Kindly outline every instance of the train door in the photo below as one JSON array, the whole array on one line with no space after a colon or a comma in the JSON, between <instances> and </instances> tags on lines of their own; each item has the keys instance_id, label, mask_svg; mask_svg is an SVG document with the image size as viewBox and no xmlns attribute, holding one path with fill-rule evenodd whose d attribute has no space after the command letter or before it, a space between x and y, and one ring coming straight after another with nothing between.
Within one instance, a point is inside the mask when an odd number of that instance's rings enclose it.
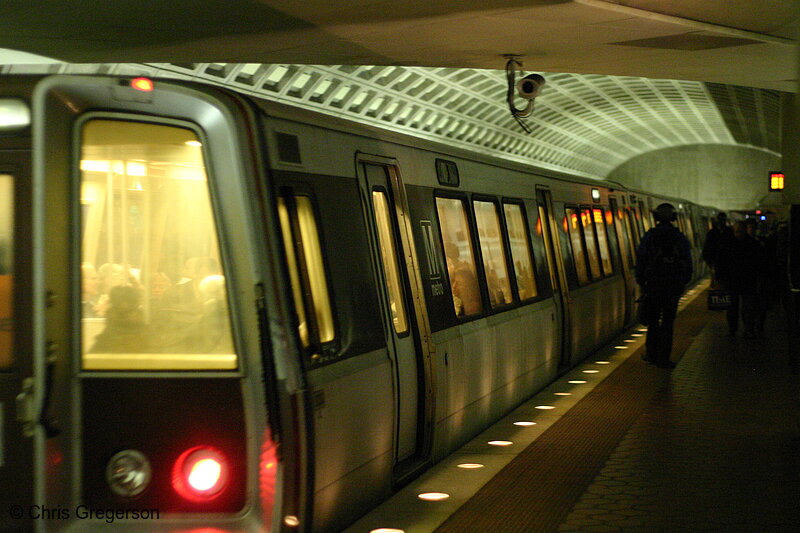
<instances>
[{"instance_id":1,"label":"train door","mask_svg":"<svg viewBox=\"0 0 800 533\"><path fill-rule=\"evenodd\" d=\"M539 216L542 226L548 265L556 308L560 327L556 330L560 331L560 351L559 368L563 370L568 369L570 362L570 342L569 325L570 321L569 300L569 291L557 227L557 222L554 215L551 190L536 188Z\"/></svg>"},{"instance_id":2,"label":"train door","mask_svg":"<svg viewBox=\"0 0 800 533\"><path fill-rule=\"evenodd\" d=\"M26 288L28 284L27 276L30 271L28 260L30 256L29 241L21 236L29 234L29 211L24 208L15 209L15 205L28 205L23 199L29 192L30 174L29 151L10 149L11 139L3 139L0 143L0 506L0 531L19 532L32 530L34 526L27 510L33 500L33 451L32 426L20 423L17 418L25 419L27 411L32 410L32 360L29 347L29 328L23 324L29 321Z\"/></svg>"},{"instance_id":3,"label":"train door","mask_svg":"<svg viewBox=\"0 0 800 533\"><path fill-rule=\"evenodd\" d=\"M626 290L626 299L625 324L628 324L632 318L632 314L635 298L636 300L636 285L634 277L633 268L635 258L631 256L630 234L622 228L623 222L621 219L622 212L618 206L617 199L609 196L610 208L614 222L614 228L617 234L617 242L619 249L622 266L623 277Z\"/></svg>"},{"instance_id":4,"label":"train door","mask_svg":"<svg viewBox=\"0 0 800 533\"><path fill-rule=\"evenodd\" d=\"M432 371L431 362L432 348L419 271L405 191L398 168L393 161L378 157L360 156L358 161L359 173L368 225L371 229L375 264L379 266L377 274L382 281L381 287L387 345L393 361L396 399L395 480L400 482L426 461L430 452L433 423Z\"/></svg>"},{"instance_id":5,"label":"train door","mask_svg":"<svg viewBox=\"0 0 800 533\"><path fill-rule=\"evenodd\" d=\"M277 311L275 276L256 202L254 155L248 153L248 139L256 127L243 101L214 89L106 78L59 76L41 80L34 93L33 306L35 396L39 406L36 415L36 502L43 510L35 526L48 531L122 528L155 531L173 527L176 519L187 529L201 525L215 530L262 531L271 523L272 503L282 495L267 414L268 398L276 391L271 334L291 335L281 321L264 318ZM88 512L92 509L115 510L119 523L109 524ZM293 372L286 356L282 371Z\"/></svg>"}]
</instances>

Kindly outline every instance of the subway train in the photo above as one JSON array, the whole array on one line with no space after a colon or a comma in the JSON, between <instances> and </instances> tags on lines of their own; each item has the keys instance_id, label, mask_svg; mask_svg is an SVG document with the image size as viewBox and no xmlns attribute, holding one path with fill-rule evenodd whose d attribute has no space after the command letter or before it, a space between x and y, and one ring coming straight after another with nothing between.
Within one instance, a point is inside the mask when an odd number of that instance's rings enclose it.
<instances>
[{"instance_id":1,"label":"subway train","mask_svg":"<svg viewBox=\"0 0 800 533\"><path fill-rule=\"evenodd\" d=\"M632 272L636 245L653 222L652 209L665 200L677 206L679 225L692 243L697 279L705 274L699 251L715 210L679 199L656 196L606 181L580 178L487 156L194 82L140 78L55 75L0 78L0 473L0 528L4 531L339 531L633 324L637 291Z\"/></svg>"}]
</instances>

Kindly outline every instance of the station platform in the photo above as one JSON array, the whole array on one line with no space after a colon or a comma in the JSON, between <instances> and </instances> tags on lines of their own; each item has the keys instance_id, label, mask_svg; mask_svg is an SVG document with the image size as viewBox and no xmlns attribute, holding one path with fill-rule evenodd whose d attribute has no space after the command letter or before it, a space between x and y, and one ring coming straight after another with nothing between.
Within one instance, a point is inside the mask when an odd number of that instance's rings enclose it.
<instances>
[{"instance_id":1,"label":"station platform","mask_svg":"<svg viewBox=\"0 0 800 533\"><path fill-rule=\"evenodd\" d=\"M586 532L779 532L800 531L800 376L790 370L786 322L778 312L769 313L765 339L728 338L725 312L706 311L705 283L692 288L683 298L676 324L672 360L678 362L676 369L661 369L643 362L645 328L636 328L594 355L441 462L346 530L350 533ZM433 500L421 500L419 495L428 493Z\"/></svg>"}]
</instances>

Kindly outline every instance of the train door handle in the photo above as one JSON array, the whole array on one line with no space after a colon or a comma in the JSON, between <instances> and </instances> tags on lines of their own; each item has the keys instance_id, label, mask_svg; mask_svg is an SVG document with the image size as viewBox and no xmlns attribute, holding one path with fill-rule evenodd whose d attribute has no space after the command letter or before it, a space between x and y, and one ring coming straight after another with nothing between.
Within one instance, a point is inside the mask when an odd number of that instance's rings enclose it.
<instances>
[{"instance_id":1,"label":"train door handle","mask_svg":"<svg viewBox=\"0 0 800 533\"><path fill-rule=\"evenodd\" d=\"M34 381L33 377L26 377L22 383L22 390L16 397L16 420L22 424L22 431L24 436L31 437L34 435L35 420L34 395Z\"/></svg>"}]
</instances>

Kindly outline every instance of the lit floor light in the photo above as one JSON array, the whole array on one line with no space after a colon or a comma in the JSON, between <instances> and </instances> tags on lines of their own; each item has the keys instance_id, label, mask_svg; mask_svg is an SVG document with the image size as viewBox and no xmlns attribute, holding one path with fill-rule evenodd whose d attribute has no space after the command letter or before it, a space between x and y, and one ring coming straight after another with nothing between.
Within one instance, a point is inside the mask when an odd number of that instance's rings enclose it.
<instances>
[{"instance_id":1,"label":"lit floor light","mask_svg":"<svg viewBox=\"0 0 800 533\"><path fill-rule=\"evenodd\" d=\"M554 406L546 405L539 405L534 407L537 409L542 410L551 410L556 408Z\"/></svg>"},{"instance_id":2,"label":"lit floor light","mask_svg":"<svg viewBox=\"0 0 800 533\"><path fill-rule=\"evenodd\" d=\"M499 447L509 446L513 444L513 442L511 441L499 440L494 440L492 441L488 441L488 444L494 446L501 446Z\"/></svg>"},{"instance_id":3,"label":"lit floor light","mask_svg":"<svg viewBox=\"0 0 800 533\"><path fill-rule=\"evenodd\" d=\"M595 361L595 364L602 365L607 365L611 363L609 361L601 360L599 361Z\"/></svg>"},{"instance_id":4,"label":"lit floor light","mask_svg":"<svg viewBox=\"0 0 800 533\"><path fill-rule=\"evenodd\" d=\"M584 384L588 382L585 380L571 380L567 382L571 384Z\"/></svg>"},{"instance_id":5,"label":"lit floor light","mask_svg":"<svg viewBox=\"0 0 800 533\"><path fill-rule=\"evenodd\" d=\"M447 499L451 496L447 493L435 492L430 492L426 493L422 493L418 495L419 499L427 501L442 501Z\"/></svg>"},{"instance_id":6,"label":"lit floor light","mask_svg":"<svg viewBox=\"0 0 800 533\"><path fill-rule=\"evenodd\" d=\"M484 467L485 465L477 463L461 463L463 464L458 464L457 467L463 469L479 469Z\"/></svg>"},{"instance_id":7,"label":"lit floor light","mask_svg":"<svg viewBox=\"0 0 800 533\"><path fill-rule=\"evenodd\" d=\"M573 393L565 392L557 392L553 394L559 396L568 396L572 394Z\"/></svg>"},{"instance_id":8,"label":"lit floor light","mask_svg":"<svg viewBox=\"0 0 800 533\"><path fill-rule=\"evenodd\" d=\"M589 374L599 373L599 370L584 370L581 372Z\"/></svg>"},{"instance_id":9,"label":"lit floor light","mask_svg":"<svg viewBox=\"0 0 800 533\"><path fill-rule=\"evenodd\" d=\"M377 528L379 529L374 529L369 532L371 533L405 533L405 530L401 529L393 528Z\"/></svg>"},{"instance_id":10,"label":"lit floor light","mask_svg":"<svg viewBox=\"0 0 800 533\"><path fill-rule=\"evenodd\" d=\"M640 337L645 336L641 333L635 333L630 336L634 337Z\"/></svg>"},{"instance_id":11,"label":"lit floor light","mask_svg":"<svg viewBox=\"0 0 800 533\"><path fill-rule=\"evenodd\" d=\"M636 342L635 340L631 339L627 339L623 341L626 343L632 343Z\"/></svg>"},{"instance_id":12,"label":"lit floor light","mask_svg":"<svg viewBox=\"0 0 800 533\"><path fill-rule=\"evenodd\" d=\"M284 517L284 523L289 526L292 527L297 527L300 523L299 519L295 516L291 515Z\"/></svg>"},{"instance_id":13,"label":"lit floor light","mask_svg":"<svg viewBox=\"0 0 800 533\"><path fill-rule=\"evenodd\" d=\"M628 349L628 347L624 345L619 345L614 347L614 348L620 350Z\"/></svg>"},{"instance_id":14,"label":"lit floor light","mask_svg":"<svg viewBox=\"0 0 800 533\"><path fill-rule=\"evenodd\" d=\"M513 423L514 425L519 426L526 427L535 425L537 423L530 421L518 421Z\"/></svg>"},{"instance_id":15,"label":"lit floor light","mask_svg":"<svg viewBox=\"0 0 800 533\"><path fill-rule=\"evenodd\" d=\"M643 328L639 328L638 331L642 332L646 332L647 330L647 328L645 327L641 327Z\"/></svg>"}]
</instances>

